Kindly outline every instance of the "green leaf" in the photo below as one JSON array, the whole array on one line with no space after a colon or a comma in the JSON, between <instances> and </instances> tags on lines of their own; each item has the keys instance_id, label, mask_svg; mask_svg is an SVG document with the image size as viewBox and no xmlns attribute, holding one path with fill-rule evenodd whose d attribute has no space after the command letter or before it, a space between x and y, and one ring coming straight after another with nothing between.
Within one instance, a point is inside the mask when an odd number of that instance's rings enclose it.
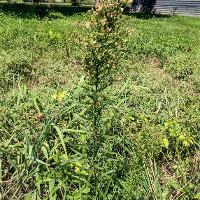
<instances>
[{"instance_id":1,"label":"green leaf","mask_svg":"<svg viewBox=\"0 0 200 200\"><path fill-rule=\"evenodd\" d=\"M82 191L83 194L88 194L90 192L90 188L86 186L86 187L83 188Z\"/></svg>"},{"instance_id":2,"label":"green leaf","mask_svg":"<svg viewBox=\"0 0 200 200\"><path fill-rule=\"evenodd\" d=\"M2 160L0 158L0 185L2 182Z\"/></svg>"},{"instance_id":3,"label":"green leaf","mask_svg":"<svg viewBox=\"0 0 200 200\"><path fill-rule=\"evenodd\" d=\"M24 200L38 200L36 191L32 192L31 192L27 194L26 195L25 193Z\"/></svg>"},{"instance_id":4,"label":"green leaf","mask_svg":"<svg viewBox=\"0 0 200 200\"><path fill-rule=\"evenodd\" d=\"M73 133L86 133L86 131L73 129L63 129L62 132Z\"/></svg>"},{"instance_id":5,"label":"green leaf","mask_svg":"<svg viewBox=\"0 0 200 200\"><path fill-rule=\"evenodd\" d=\"M48 164L37 158L36 157L36 162L38 162L40 164L48 165Z\"/></svg>"},{"instance_id":6,"label":"green leaf","mask_svg":"<svg viewBox=\"0 0 200 200\"><path fill-rule=\"evenodd\" d=\"M34 97L33 100L34 105L36 110L37 110L38 113L42 112L43 108L42 110L42 105L38 98Z\"/></svg>"},{"instance_id":7,"label":"green leaf","mask_svg":"<svg viewBox=\"0 0 200 200\"><path fill-rule=\"evenodd\" d=\"M169 184L170 184L170 186L174 189L178 189L179 187L179 183L178 185L177 181L173 180L171 180Z\"/></svg>"},{"instance_id":8,"label":"green leaf","mask_svg":"<svg viewBox=\"0 0 200 200\"><path fill-rule=\"evenodd\" d=\"M44 155L47 160L49 156L48 157L48 152L46 147L45 146L41 146L43 147L41 148Z\"/></svg>"},{"instance_id":9,"label":"green leaf","mask_svg":"<svg viewBox=\"0 0 200 200\"><path fill-rule=\"evenodd\" d=\"M200 192L199 192L192 198L200 200Z\"/></svg>"},{"instance_id":10,"label":"green leaf","mask_svg":"<svg viewBox=\"0 0 200 200\"><path fill-rule=\"evenodd\" d=\"M64 141L64 137L62 132L59 127L58 127L55 125L53 125L53 127L57 132L59 137L64 150L67 155L67 151Z\"/></svg>"},{"instance_id":11,"label":"green leaf","mask_svg":"<svg viewBox=\"0 0 200 200\"><path fill-rule=\"evenodd\" d=\"M169 190L167 189L165 189L162 193L161 195L163 200L165 199L166 200L169 193Z\"/></svg>"}]
</instances>

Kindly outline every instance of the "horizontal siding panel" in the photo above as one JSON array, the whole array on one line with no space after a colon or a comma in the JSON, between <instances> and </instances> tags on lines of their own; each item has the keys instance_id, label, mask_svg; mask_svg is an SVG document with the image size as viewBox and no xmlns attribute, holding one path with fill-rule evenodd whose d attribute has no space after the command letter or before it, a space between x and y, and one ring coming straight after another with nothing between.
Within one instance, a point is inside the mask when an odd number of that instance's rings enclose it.
<instances>
[{"instance_id":1,"label":"horizontal siding panel","mask_svg":"<svg viewBox=\"0 0 200 200\"><path fill-rule=\"evenodd\" d=\"M157 1L155 0L155 4L152 11L153 11L157 12L155 13L166 14L184 15L195 16L200 16L200 0L157 0ZM133 12L140 12L141 10L142 5L141 0L134 0L136 1L135 8L133 5Z\"/></svg>"},{"instance_id":2,"label":"horizontal siding panel","mask_svg":"<svg viewBox=\"0 0 200 200\"><path fill-rule=\"evenodd\" d=\"M164 0L157 0L156 4L154 7L154 8L157 13L164 14L173 14L173 11L175 15L179 15L196 16L200 16L200 0Z\"/></svg>"}]
</instances>

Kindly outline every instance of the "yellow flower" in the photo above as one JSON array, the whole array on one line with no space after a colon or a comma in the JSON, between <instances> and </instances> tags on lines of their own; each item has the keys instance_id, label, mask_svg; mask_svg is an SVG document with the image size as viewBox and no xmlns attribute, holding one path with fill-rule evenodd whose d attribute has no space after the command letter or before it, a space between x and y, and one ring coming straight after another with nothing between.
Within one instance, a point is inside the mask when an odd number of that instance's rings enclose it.
<instances>
[{"instance_id":1,"label":"yellow flower","mask_svg":"<svg viewBox=\"0 0 200 200\"><path fill-rule=\"evenodd\" d=\"M80 168L76 166L75 167L74 171L77 173L81 172L80 171Z\"/></svg>"},{"instance_id":2,"label":"yellow flower","mask_svg":"<svg viewBox=\"0 0 200 200\"><path fill-rule=\"evenodd\" d=\"M168 148L169 144L169 142L167 138L163 138L162 141L162 143L163 147Z\"/></svg>"},{"instance_id":3,"label":"yellow flower","mask_svg":"<svg viewBox=\"0 0 200 200\"><path fill-rule=\"evenodd\" d=\"M64 91L59 93L58 92L57 97L58 101L62 101L63 100L65 96L65 92Z\"/></svg>"},{"instance_id":4,"label":"yellow flower","mask_svg":"<svg viewBox=\"0 0 200 200\"><path fill-rule=\"evenodd\" d=\"M178 139L183 141L185 138L186 137L182 134L180 134L178 138Z\"/></svg>"},{"instance_id":5,"label":"yellow flower","mask_svg":"<svg viewBox=\"0 0 200 200\"><path fill-rule=\"evenodd\" d=\"M66 94L66 92L64 91L60 92L58 92L52 95L52 99L59 101L62 101L64 98Z\"/></svg>"},{"instance_id":6,"label":"yellow flower","mask_svg":"<svg viewBox=\"0 0 200 200\"><path fill-rule=\"evenodd\" d=\"M183 146L186 147L190 147L190 142L186 140L183 140Z\"/></svg>"}]
</instances>

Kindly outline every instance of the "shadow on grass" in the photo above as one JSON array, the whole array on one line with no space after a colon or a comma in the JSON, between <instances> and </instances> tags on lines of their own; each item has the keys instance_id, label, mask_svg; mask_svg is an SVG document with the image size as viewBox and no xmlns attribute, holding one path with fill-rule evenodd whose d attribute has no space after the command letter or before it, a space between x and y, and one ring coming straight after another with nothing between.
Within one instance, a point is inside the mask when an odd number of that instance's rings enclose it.
<instances>
[{"instance_id":1,"label":"shadow on grass","mask_svg":"<svg viewBox=\"0 0 200 200\"><path fill-rule=\"evenodd\" d=\"M141 19L145 19L160 18L169 18L172 16L168 15L158 14L144 13L125 13L125 15L130 16L131 16Z\"/></svg>"},{"instance_id":2,"label":"shadow on grass","mask_svg":"<svg viewBox=\"0 0 200 200\"><path fill-rule=\"evenodd\" d=\"M22 18L29 18L27 19L34 18L38 18L42 19L46 17L52 18L50 14L54 12L57 12L62 14L65 16L70 16L74 14L77 14L84 13L90 10L93 7L90 5L86 5L72 6L64 4L65 5L57 4L37 4L39 5L28 3L11 3L13 4L7 3L0 3L0 11L4 12L4 13L13 15ZM152 14L148 12L128 13L129 12L123 14L130 16L131 16L142 19L161 18L167 18L171 17L170 15Z\"/></svg>"},{"instance_id":3,"label":"shadow on grass","mask_svg":"<svg viewBox=\"0 0 200 200\"><path fill-rule=\"evenodd\" d=\"M3 13L9 14L22 18L36 18L36 17L41 19L47 17L49 17L49 14L53 12L58 12L64 15L65 16L70 16L74 14L77 14L84 13L91 9L93 7L91 6L74 6L66 5L46 4L41 4L37 5L29 3L15 3L11 4L7 3L0 3L0 11L5 12Z\"/></svg>"}]
</instances>

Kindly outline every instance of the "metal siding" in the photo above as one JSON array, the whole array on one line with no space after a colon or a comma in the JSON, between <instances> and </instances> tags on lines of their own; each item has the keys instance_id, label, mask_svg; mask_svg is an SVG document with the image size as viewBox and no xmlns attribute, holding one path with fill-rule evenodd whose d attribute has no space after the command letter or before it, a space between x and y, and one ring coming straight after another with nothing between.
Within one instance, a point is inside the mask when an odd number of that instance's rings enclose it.
<instances>
[{"instance_id":1,"label":"metal siding","mask_svg":"<svg viewBox=\"0 0 200 200\"><path fill-rule=\"evenodd\" d=\"M167 14L183 15L192 16L200 16L200 0L157 0L156 4L154 7L156 13Z\"/></svg>"}]
</instances>

